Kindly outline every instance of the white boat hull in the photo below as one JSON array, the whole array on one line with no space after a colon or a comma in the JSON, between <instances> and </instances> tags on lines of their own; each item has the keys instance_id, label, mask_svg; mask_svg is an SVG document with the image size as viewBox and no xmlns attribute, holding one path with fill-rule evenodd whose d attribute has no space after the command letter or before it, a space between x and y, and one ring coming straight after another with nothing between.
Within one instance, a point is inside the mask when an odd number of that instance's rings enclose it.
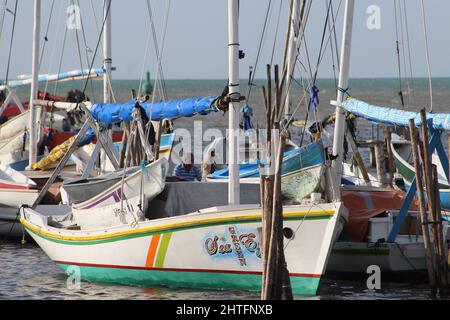
<instances>
[{"instance_id":1,"label":"white boat hull","mask_svg":"<svg viewBox=\"0 0 450 320\"><path fill-rule=\"evenodd\" d=\"M64 270L76 268L80 271L81 278L87 280L151 286L160 285L166 286L222 290L231 289L259 291L261 286L261 272L262 268L260 248L261 216L260 206L244 206L211 208L197 213L106 228L83 230L69 230L49 226L45 217L28 208L20 219L28 232L53 261ZM324 273L335 234L336 225L345 209L340 203L328 204L322 203L317 205L300 205L284 207L284 228L292 229L294 236L289 239L285 238L285 255L294 294L315 295L321 278Z\"/></svg>"}]
</instances>

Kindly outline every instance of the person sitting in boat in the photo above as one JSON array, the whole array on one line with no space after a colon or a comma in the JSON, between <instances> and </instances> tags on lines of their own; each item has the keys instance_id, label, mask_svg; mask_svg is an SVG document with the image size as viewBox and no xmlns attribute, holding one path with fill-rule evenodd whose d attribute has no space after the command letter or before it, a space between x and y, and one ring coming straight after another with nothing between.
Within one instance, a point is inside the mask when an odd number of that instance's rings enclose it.
<instances>
[{"instance_id":1,"label":"person sitting in boat","mask_svg":"<svg viewBox=\"0 0 450 320\"><path fill-rule=\"evenodd\" d=\"M208 175L214 173L217 167L217 163L216 165L214 158L215 158L215 150L213 149L209 151L202 164L202 180L205 181L206 181Z\"/></svg>"},{"instance_id":2,"label":"person sitting in boat","mask_svg":"<svg viewBox=\"0 0 450 320\"><path fill-rule=\"evenodd\" d=\"M191 153L187 153L183 159L183 162L179 164L174 168L173 175L174 176L186 181L200 181L201 179L201 173L200 169L196 166L194 164L194 155Z\"/></svg>"}]
</instances>

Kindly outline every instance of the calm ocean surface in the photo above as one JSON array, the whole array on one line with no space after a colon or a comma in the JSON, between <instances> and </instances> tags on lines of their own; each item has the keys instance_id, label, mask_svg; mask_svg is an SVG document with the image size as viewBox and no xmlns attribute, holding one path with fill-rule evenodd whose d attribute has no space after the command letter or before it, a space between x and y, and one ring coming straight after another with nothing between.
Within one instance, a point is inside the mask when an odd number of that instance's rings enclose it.
<instances>
[{"instance_id":1,"label":"calm ocean surface","mask_svg":"<svg viewBox=\"0 0 450 320\"><path fill-rule=\"evenodd\" d=\"M3 244L0 249L0 299L170 299L259 299L258 294L245 292L200 291L160 288L143 288L82 282L80 290L67 290L65 273L55 266L39 247L33 244L22 245L16 241ZM367 290L365 278L342 280L326 276L321 282L318 296L307 299L430 299L430 291L426 284L397 283L382 281L382 289L377 291ZM401 107L398 91L398 81L394 79L355 79L350 81L349 92L354 97L374 104ZM199 96L220 95L227 80L168 80L166 83L168 99L179 99ZM405 95L406 109L417 111L424 107L429 108L430 102L427 79L414 79L409 85L412 93ZM450 112L450 79L433 79L433 112ZM204 128L218 128L223 130L227 125L227 116L219 112L205 117L199 116L193 118L176 120L175 128L185 128L192 132L194 120L203 120ZM329 106L329 101L335 98L334 80L318 80L320 102L318 119L334 111L334 107ZM139 81L129 80L114 80L113 85L115 98L119 102L127 101L130 97L131 88L138 90ZM261 122L263 114L261 87L264 81L258 80L252 90L250 102L254 110L255 122ZM92 86L88 86L87 94L93 101L101 102L102 83L96 80ZM64 95L72 88L82 89L83 84L80 82L60 83L56 94ZM293 101L297 102L303 93L296 83L292 88ZM306 113L303 104L295 114L295 118L304 119ZM371 125L362 123L363 133L369 133ZM19 95L25 99L28 91L20 89ZM50 84L47 91L54 94L54 85ZM247 86L241 88L242 95L247 95ZM407 88L407 84L403 82L404 92ZM44 84L40 89L44 91Z\"/></svg>"}]
</instances>

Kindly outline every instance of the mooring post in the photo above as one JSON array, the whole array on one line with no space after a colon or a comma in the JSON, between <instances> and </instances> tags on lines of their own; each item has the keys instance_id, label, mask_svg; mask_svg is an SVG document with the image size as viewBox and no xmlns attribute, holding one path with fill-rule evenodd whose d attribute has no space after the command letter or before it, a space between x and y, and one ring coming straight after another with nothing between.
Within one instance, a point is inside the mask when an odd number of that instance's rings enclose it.
<instances>
[{"instance_id":1,"label":"mooring post","mask_svg":"<svg viewBox=\"0 0 450 320\"><path fill-rule=\"evenodd\" d=\"M424 246L429 282L432 290L436 290L436 282L435 269L433 255L433 249L432 247L429 229L428 218L426 208L426 202L423 191L424 189L420 165L418 141L417 133L415 125L414 119L409 119L410 138L412 146L412 150L413 160L417 186L419 203L419 215L421 226L424 242Z\"/></svg>"},{"instance_id":2,"label":"mooring post","mask_svg":"<svg viewBox=\"0 0 450 320\"><path fill-rule=\"evenodd\" d=\"M437 166L433 164L432 167L432 175L434 191L435 198L434 201L434 206L435 210L433 213L433 220L435 221L437 232L437 237L435 240L437 244L438 252L437 256L438 258L437 268L439 268L440 282L439 280L440 288L440 293L441 297L446 295L447 283L447 268L446 264L444 242L442 222L441 208L440 204L439 183L439 177L437 171Z\"/></svg>"},{"instance_id":3,"label":"mooring post","mask_svg":"<svg viewBox=\"0 0 450 320\"><path fill-rule=\"evenodd\" d=\"M386 127L385 139L387 152L389 180L389 183L391 187L393 187L394 181L395 167L393 154L391 142L392 142L392 132L390 127Z\"/></svg>"}]
</instances>

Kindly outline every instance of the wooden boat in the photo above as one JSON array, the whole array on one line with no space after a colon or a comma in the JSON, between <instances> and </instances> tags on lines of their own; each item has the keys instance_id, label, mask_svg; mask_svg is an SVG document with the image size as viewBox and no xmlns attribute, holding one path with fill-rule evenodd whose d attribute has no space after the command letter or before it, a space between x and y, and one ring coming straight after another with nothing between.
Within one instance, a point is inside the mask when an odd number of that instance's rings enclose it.
<instances>
[{"instance_id":1,"label":"wooden boat","mask_svg":"<svg viewBox=\"0 0 450 320\"><path fill-rule=\"evenodd\" d=\"M408 190L415 176L414 167L409 161L412 155L411 146L410 142L397 136L392 140L391 147L392 145L393 155L397 170L400 173L404 180L406 189ZM448 181L446 180L444 170L438 158L433 153L432 158L432 162L437 165L438 174L439 178L439 190L440 196L441 208L445 209L450 210L450 189Z\"/></svg>"},{"instance_id":2,"label":"wooden boat","mask_svg":"<svg viewBox=\"0 0 450 320\"><path fill-rule=\"evenodd\" d=\"M90 196L99 194L101 192L112 187L121 181L124 175L126 176L139 170L139 167L128 168L125 172L123 170L115 172L108 173L104 175L89 178L85 179L80 179L64 181L63 187L65 195L63 201L65 204L79 203L83 202L89 199Z\"/></svg>"},{"instance_id":3,"label":"wooden boat","mask_svg":"<svg viewBox=\"0 0 450 320\"><path fill-rule=\"evenodd\" d=\"M63 270L73 267L78 267L83 280L151 286L185 287L190 288L224 290L244 290L259 291L261 287L261 278L262 268L260 247L261 231L261 208L257 205L215 207L188 214L174 217L143 221L131 218L129 223L106 227L80 227L74 217L70 222L66 222L67 216L61 216L59 220L54 217L51 221L40 212L26 208L21 215L21 222L27 231L50 258ZM285 234L285 254L290 274L291 285L294 293L302 295L312 295L316 294L320 279L324 273L331 245L337 229L336 225L345 209L340 202L286 206L283 211ZM129 208L125 205L125 215L136 212L136 205ZM109 215L115 215L110 207Z\"/></svg>"},{"instance_id":4,"label":"wooden boat","mask_svg":"<svg viewBox=\"0 0 450 320\"><path fill-rule=\"evenodd\" d=\"M341 191L343 203L348 210L348 221L342 233L334 245L327 268L327 272L332 272L365 275L369 266L376 265L380 267L383 273L401 276L408 280L408 276L426 272L426 262L423 239L418 221L418 208L413 204L410 208L408 222L402 226L394 242L388 242L387 240L398 215L399 210L405 199L406 194L401 191L376 187L350 186L344 186ZM444 239L450 239L450 227L448 214L443 211L444 223Z\"/></svg>"},{"instance_id":5,"label":"wooden boat","mask_svg":"<svg viewBox=\"0 0 450 320\"><path fill-rule=\"evenodd\" d=\"M164 158L162 158L146 166L135 171L124 178L114 182L109 188L103 187L111 183L107 179L100 183L96 183L95 180L91 183L77 185L67 188L67 185L61 187L61 191L66 199L65 203L74 203L73 208L78 209L91 209L116 203L121 201L121 199L130 199L136 197L142 192L147 202L150 201L164 189L165 181L169 166L168 161ZM82 190L87 187L89 192L82 193ZM76 203L72 199L75 199L81 201Z\"/></svg>"},{"instance_id":6,"label":"wooden boat","mask_svg":"<svg viewBox=\"0 0 450 320\"><path fill-rule=\"evenodd\" d=\"M291 200L299 201L309 196L323 186L325 169L324 165L320 164L311 167L299 170L282 175L281 191L283 198Z\"/></svg>"},{"instance_id":7,"label":"wooden boat","mask_svg":"<svg viewBox=\"0 0 450 320\"><path fill-rule=\"evenodd\" d=\"M84 179L71 180L65 181L62 188L63 202L67 204L80 203L87 201L93 195L97 195L103 191L117 185L121 181L123 177L127 177L131 174L136 173L139 169L139 167L132 167L125 170L112 171L103 175ZM160 158L170 161L170 157L175 134L166 134L161 135L160 150ZM86 154L92 154L93 148L89 146L82 147ZM122 143L115 143L114 146L119 153L122 147ZM81 161L80 157L76 157L74 153L72 156L78 158L77 160ZM164 169L167 173L168 168ZM112 164L108 167L112 168Z\"/></svg>"},{"instance_id":8,"label":"wooden boat","mask_svg":"<svg viewBox=\"0 0 450 320\"><path fill-rule=\"evenodd\" d=\"M282 170L282 174L298 171L298 170L324 163L325 161L323 145L321 139L315 142L302 147L296 147L284 153ZM239 174L242 181L245 182L249 178L259 178L259 162L255 161L247 164L240 164L239 169ZM219 170L208 176L208 181L224 179L228 179L228 166L226 168Z\"/></svg>"},{"instance_id":9,"label":"wooden boat","mask_svg":"<svg viewBox=\"0 0 450 320\"><path fill-rule=\"evenodd\" d=\"M17 171L4 165L0 165L0 206L12 207L17 208L23 205L31 205L36 200L39 193L36 183L24 175Z\"/></svg>"}]
</instances>

